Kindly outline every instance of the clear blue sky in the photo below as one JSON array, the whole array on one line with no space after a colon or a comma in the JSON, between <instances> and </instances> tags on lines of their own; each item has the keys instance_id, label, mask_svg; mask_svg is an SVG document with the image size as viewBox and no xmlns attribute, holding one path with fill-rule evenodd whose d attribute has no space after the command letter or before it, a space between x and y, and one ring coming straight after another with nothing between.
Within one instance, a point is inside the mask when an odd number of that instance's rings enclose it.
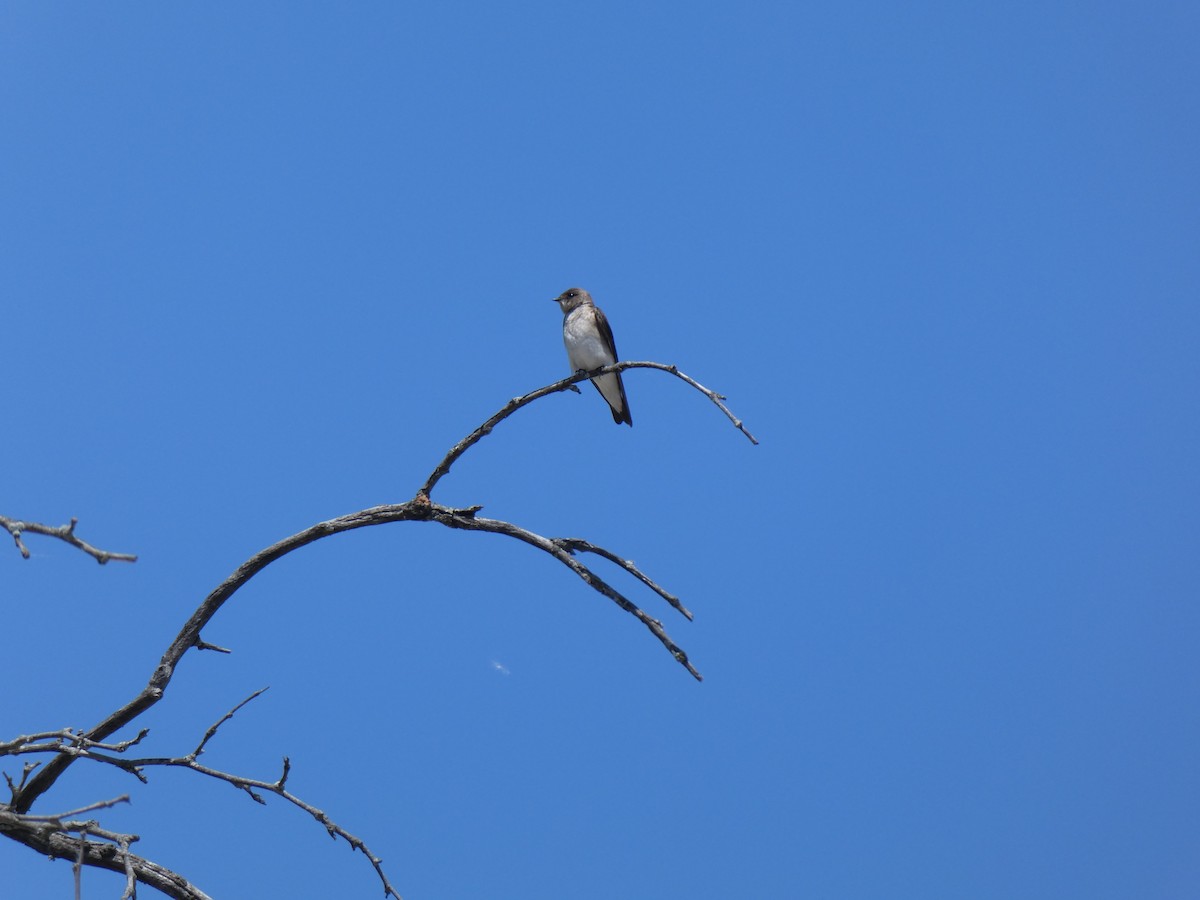
<instances>
[{"instance_id":1,"label":"clear blue sky","mask_svg":"<svg viewBox=\"0 0 1200 900\"><path fill-rule=\"evenodd\" d=\"M410 523L346 534L294 553L248 585L204 634L234 655L189 655L154 713L146 753L185 754L213 720L257 687L272 688L221 731L207 762L267 779L290 754L293 789L370 843L408 900L431 898L1194 898L1200 881L1200 251L1199 14L1194 4L396 3L11 4L0 12L0 274L4 376L2 514L56 523L78 516L83 537L142 559L104 568L57 542L30 537L31 561L0 546L5 671L0 736L92 723L139 691L170 639L204 595L252 553L319 520L411 496L447 448L508 399L567 373L555 294L584 285L609 315L622 357L670 362L726 395L763 444L752 448L702 397L660 372L625 376L635 427L616 427L595 391L549 397L506 422L453 469L434 496L552 535L587 537L633 559L696 612L689 624L622 574L598 568L663 621L707 678L696 684L639 625L542 554L506 539ZM218 897L378 897L371 867L298 811L182 772L159 772L148 785L79 764L37 810L46 814L129 791L133 805L103 813L106 826L143 834L140 850ZM71 869L0 841L0 894L25 900L68 896ZM119 878L89 873L84 896L117 897Z\"/></svg>"}]
</instances>

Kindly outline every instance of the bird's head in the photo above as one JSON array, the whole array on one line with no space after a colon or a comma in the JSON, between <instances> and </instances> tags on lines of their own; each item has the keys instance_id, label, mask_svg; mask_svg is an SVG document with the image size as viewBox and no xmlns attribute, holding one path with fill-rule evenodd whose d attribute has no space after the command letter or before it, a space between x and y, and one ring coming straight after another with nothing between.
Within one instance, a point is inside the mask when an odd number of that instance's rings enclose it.
<instances>
[{"instance_id":1,"label":"bird's head","mask_svg":"<svg viewBox=\"0 0 1200 900\"><path fill-rule=\"evenodd\" d=\"M570 288L554 299L560 306L563 313L566 314L581 306L593 305L592 299L589 293L585 290L581 288Z\"/></svg>"}]
</instances>

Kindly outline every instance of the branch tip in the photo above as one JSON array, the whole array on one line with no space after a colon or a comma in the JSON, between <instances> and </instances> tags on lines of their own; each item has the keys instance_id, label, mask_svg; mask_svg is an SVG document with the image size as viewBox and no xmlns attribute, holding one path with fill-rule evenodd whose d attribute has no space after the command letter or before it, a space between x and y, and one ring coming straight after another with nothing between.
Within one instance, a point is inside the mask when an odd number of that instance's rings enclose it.
<instances>
[{"instance_id":1,"label":"branch tip","mask_svg":"<svg viewBox=\"0 0 1200 900\"><path fill-rule=\"evenodd\" d=\"M211 651L224 654L231 654L233 650L218 645L212 644L202 639L197 635L193 644L196 649L202 651Z\"/></svg>"},{"instance_id":2,"label":"branch tip","mask_svg":"<svg viewBox=\"0 0 1200 900\"><path fill-rule=\"evenodd\" d=\"M0 515L0 524L13 536L15 544L24 559L30 559L30 554L22 539L22 532L29 532L57 538L73 546L96 559L101 566L111 560L134 562L138 559L136 555L110 552L92 546L77 537L74 532L79 519L73 518L64 526L49 526L39 523L19 521Z\"/></svg>"}]
</instances>

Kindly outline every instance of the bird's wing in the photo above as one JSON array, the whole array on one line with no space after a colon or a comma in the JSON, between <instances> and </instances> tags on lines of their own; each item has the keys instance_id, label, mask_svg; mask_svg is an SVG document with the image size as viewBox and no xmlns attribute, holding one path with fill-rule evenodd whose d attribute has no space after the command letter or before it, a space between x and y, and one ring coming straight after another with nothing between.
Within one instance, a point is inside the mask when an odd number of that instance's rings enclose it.
<instances>
[{"instance_id":1,"label":"bird's wing","mask_svg":"<svg viewBox=\"0 0 1200 900\"><path fill-rule=\"evenodd\" d=\"M625 423L632 426L632 419L628 402L620 373L610 376L602 376L606 379L615 379L619 403L615 405L595 381L597 388L610 406L614 420L618 424ZM595 322L601 339L611 354L613 362L619 361L612 332L606 317L600 309L594 308Z\"/></svg>"},{"instance_id":2,"label":"bird's wing","mask_svg":"<svg viewBox=\"0 0 1200 900\"><path fill-rule=\"evenodd\" d=\"M618 356L611 328L605 315L599 308L594 308L595 320L600 336L611 354L614 362L618 360Z\"/></svg>"}]
</instances>

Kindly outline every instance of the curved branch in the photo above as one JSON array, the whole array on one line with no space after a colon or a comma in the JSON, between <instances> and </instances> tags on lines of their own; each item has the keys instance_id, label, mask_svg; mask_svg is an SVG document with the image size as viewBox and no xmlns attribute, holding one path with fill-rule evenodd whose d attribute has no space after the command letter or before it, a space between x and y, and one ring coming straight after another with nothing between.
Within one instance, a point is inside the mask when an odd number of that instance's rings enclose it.
<instances>
[{"instance_id":1,"label":"curved branch","mask_svg":"<svg viewBox=\"0 0 1200 900\"><path fill-rule=\"evenodd\" d=\"M512 413L542 396L569 389L583 379L633 368L649 368L669 372L706 395L755 444L756 440L722 402L723 398L672 366L654 362L624 361L589 372L581 372L512 400L450 450L410 502L375 507L315 525L277 543L248 559L201 603L164 654L145 688L135 698L86 732L87 739L101 742L161 699L181 658L191 648L221 650L201 638L201 630L232 595L258 572L282 556L323 537L353 529L391 522L431 518L432 505L428 498L435 484L448 472L455 461ZM570 549L508 523L474 518L473 510L458 511L439 506L437 520L452 527L507 533L548 552L594 588L640 619L681 663L698 679L699 675L687 660L686 654L672 642L657 622L571 557ZM58 754L17 792L12 807L19 813L25 813L71 763L71 754ZM58 529L0 518L24 552L20 539L21 528L59 537L104 561L131 557L97 550L74 536L75 519ZM633 573L671 602L678 603L639 573Z\"/></svg>"},{"instance_id":2,"label":"curved branch","mask_svg":"<svg viewBox=\"0 0 1200 900\"><path fill-rule=\"evenodd\" d=\"M703 681L702 676L689 661L686 652L672 641L659 620L653 618L609 585L576 559L559 542L534 533L508 522L478 517L471 511L456 510L433 504L433 519L451 528L500 534L518 539L548 553L568 568L593 589L612 600L622 609L635 617L647 627L679 663L698 681Z\"/></svg>"},{"instance_id":3,"label":"curved branch","mask_svg":"<svg viewBox=\"0 0 1200 900\"><path fill-rule=\"evenodd\" d=\"M363 527L391 522L428 518L428 504L413 500L402 504L379 506L316 524L261 551L240 566L200 604L164 654L146 686L134 699L108 716L85 734L91 741L101 741L130 722L161 699L181 658L189 649L207 646L200 637L203 628L230 597L256 574L272 562L289 553L323 537ZM38 797L48 790L74 759L70 754L60 754L45 765L14 797L12 807L17 813L27 813Z\"/></svg>"},{"instance_id":4,"label":"curved branch","mask_svg":"<svg viewBox=\"0 0 1200 900\"><path fill-rule=\"evenodd\" d=\"M439 480L448 473L453 464L472 446L492 431L497 424L519 409L544 396L570 389L579 381L634 368L648 368L668 372L706 395L754 445L759 443L746 429L741 421L723 404L724 396L712 391L678 370L677 366L647 361L624 361L587 372L577 372L567 378L512 399L481 425L454 446L433 471L418 492L418 497L428 497Z\"/></svg>"},{"instance_id":5,"label":"curved branch","mask_svg":"<svg viewBox=\"0 0 1200 900\"><path fill-rule=\"evenodd\" d=\"M117 553L99 549L78 538L74 533L78 520L74 517L64 526L49 526L38 523L21 521L0 515L0 523L12 536L16 546L23 558L28 559L31 553L22 541L22 532L28 532L58 538L90 555L102 565L110 561L137 562L137 556L132 554Z\"/></svg>"},{"instance_id":6,"label":"curved branch","mask_svg":"<svg viewBox=\"0 0 1200 900\"><path fill-rule=\"evenodd\" d=\"M89 740L102 741L155 704L162 697L182 656L191 648L223 650L201 639L201 631L230 597L264 567L287 554L324 537L354 529L393 522L434 518L450 527L494 531L512 536L545 550L577 574L585 582L643 622L676 659L698 680L701 676L688 661L685 653L666 634L659 623L573 558L568 548L506 522L474 518L476 507L459 511L431 504L428 493L461 455L517 409L547 394L565 390L584 378L630 368L651 368L669 372L707 395L751 441L755 440L721 402L721 397L671 366L659 363L626 361L587 373L582 372L512 400L449 452L412 501L374 507L314 525L263 550L243 563L199 605L162 657L147 684L138 695L85 733ZM16 792L11 807L18 813L27 813L37 799L49 789L75 758L67 752L55 757ZM651 583L651 587L671 602L671 597Z\"/></svg>"}]
</instances>

